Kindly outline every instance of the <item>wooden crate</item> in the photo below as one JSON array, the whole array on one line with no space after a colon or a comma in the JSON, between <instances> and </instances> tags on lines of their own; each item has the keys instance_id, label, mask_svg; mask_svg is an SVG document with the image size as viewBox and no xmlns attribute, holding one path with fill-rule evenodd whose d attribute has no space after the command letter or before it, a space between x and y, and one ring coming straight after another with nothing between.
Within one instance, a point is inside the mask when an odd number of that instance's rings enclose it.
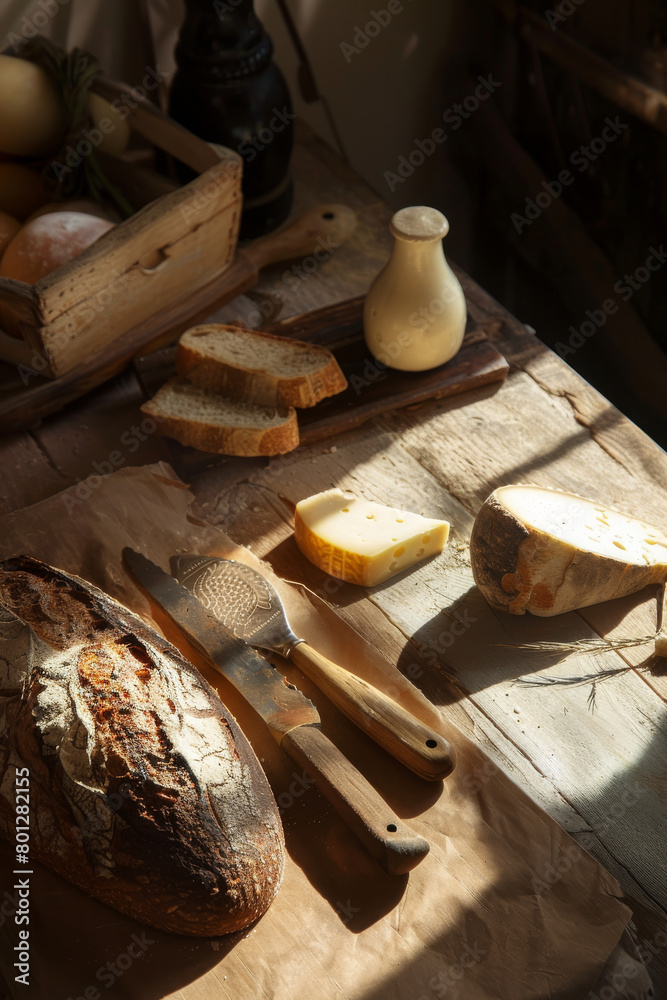
<instances>
[{"instance_id":1,"label":"wooden crate","mask_svg":"<svg viewBox=\"0 0 667 1000\"><path fill-rule=\"evenodd\" d=\"M111 102L118 101L131 109L127 119L132 128L149 142L180 159L200 175L182 187L111 157L104 157L104 169L116 184L148 204L104 235L80 255L33 285L0 277L0 307L6 332L0 336L0 358L52 378L59 378L94 358L136 328L141 329L143 344L165 332L164 317L184 300L196 299L197 290L211 284L229 267L235 254L242 206L241 188L242 160L234 151L205 142L183 128L129 88L99 77L91 89Z\"/></svg>"}]
</instances>

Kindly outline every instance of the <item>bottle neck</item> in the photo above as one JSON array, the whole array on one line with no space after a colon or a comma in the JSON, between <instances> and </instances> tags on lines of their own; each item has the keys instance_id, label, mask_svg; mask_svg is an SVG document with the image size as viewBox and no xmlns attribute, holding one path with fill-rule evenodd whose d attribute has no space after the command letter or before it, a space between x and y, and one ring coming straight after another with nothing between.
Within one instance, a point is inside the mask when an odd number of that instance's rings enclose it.
<instances>
[{"instance_id":1,"label":"bottle neck","mask_svg":"<svg viewBox=\"0 0 667 1000\"><path fill-rule=\"evenodd\" d=\"M187 11L175 51L175 57L179 68L211 83L226 83L259 73L269 65L273 52L273 45L261 22L255 13L252 0L219 0L218 4L213 4L208 0L186 0Z\"/></svg>"}]
</instances>

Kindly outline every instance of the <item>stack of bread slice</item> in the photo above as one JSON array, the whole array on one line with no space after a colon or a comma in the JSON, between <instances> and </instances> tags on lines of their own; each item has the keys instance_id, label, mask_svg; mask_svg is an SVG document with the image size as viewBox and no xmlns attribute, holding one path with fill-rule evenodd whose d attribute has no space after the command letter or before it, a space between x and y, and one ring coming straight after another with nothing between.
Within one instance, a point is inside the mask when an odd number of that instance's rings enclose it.
<instances>
[{"instance_id":1,"label":"stack of bread slice","mask_svg":"<svg viewBox=\"0 0 667 1000\"><path fill-rule=\"evenodd\" d=\"M345 390L347 382L333 355L324 347L267 333L221 324L206 324L187 330L179 340L176 359L177 375L169 380L141 409L157 421L159 432L202 451L239 456L267 456L287 453L299 445L299 434L296 409L314 406L319 400Z\"/></svg>"}]
</instances>

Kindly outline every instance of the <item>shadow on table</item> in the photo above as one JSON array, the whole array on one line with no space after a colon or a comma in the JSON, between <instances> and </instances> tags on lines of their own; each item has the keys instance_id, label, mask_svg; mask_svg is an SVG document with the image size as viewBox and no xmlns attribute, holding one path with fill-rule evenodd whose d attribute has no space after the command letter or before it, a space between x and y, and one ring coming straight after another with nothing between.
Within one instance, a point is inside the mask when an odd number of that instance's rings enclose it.
<instances>
[{"instance_id":1,"label":"shadow on table","mask_svg":"<svg viewBox=\"0 0 667 1000\"><path fill-rule=\"evenodd\" d=\"M9 995L34 1000L75 1000L119 995L154 1000L179 992L219 964L254 928L215 938L188 937L157 931L99 902L49 870L36 864L31 879L31 985ZM225 699L257 752L280 805L292 882L303 877L326 901L338 920L354 934L362 932L396 908L407 889L409 878L386 875L297 764L283 754L248 705L230 689ZM391 758L343 716L304 678L304 691L320 702L323 727L353 763L357 764L387 802L389 809L406 820L427 810L443 793L443 782L424 782ZM0 974L13 984L12 956L17 937L12 905L14 855L10 844L0 839L0 903L8 902L8 913L0 916Z\"/></svg>"},{"instance_id":2,"label":"shadow on table","mask_svg":"<svg viewBox=\"0 0 667 1000\"><path fill-rule=\"evenodd\" d=\"M595 765L572 753L554 764L560 773L569 768L575 776L591 773L580 794L570 804L591 828L577 838L621 883L634 917L658 996L667 997L667 950L664 946L666 895L664 880L664 852L656 846L662 841L667 809L664 804L665 763L667 759L667 729L664 718L641 713L643 698L650 695L643 682L667 675L667 660L655 657L650 643L635 648L648 653L634 668L604 647L592 634L590 620L598 632L608 633L625 621L634 608L655 600L655 588L578 612L546 618L495 613L475 587L429 620L405 645L397 661L400 670L411 675L427 697L446 710L448 704L504 684L502 700L512 699L508 707L498 705L498 712L511 722L514 702L522 704L522 691L539 689L550 702L556 689L581 688L581 711L590 713L590 729L608 734L619 769L611 778L590 790ZM614 680L640 667L634 692L637 724L647 727L632 742L639 754L633 758L623 739L622 705L610 706L607 699L614 694ZM554 697L552 712L541 717L544 758L536 757L533 766L540 769L549 757L548 726L568 728L567 707ZM571 645L584 638L593 638L594 645L573 660ZM559 649L545 650L528 646L552 642L565 644ZM599 698L605 699L606 717L601 718L595 707ZM529 757L531 740L518 736L522 750ZM415 654L419 656L424 672L414 679ZM623 868L623 858L632 858L631 874ZM481 702L482 711L490 711L489 701ZM369 993L369 1000L379 999L379 994Z\"/></svg>"},{"instance_id":3,"label":"shadow on table","mask_svg":"<svg viewBox=\"0 0 667 1000\"><path fill-rule=\"evenodd\" d=\"M15 995L35 1000L47 1000L118 995L114 988L124 996L155 1000L173 992L203 975L234 947L243 935L237 934L217 939L181 937L152 929L102 904L40 865L32 864L30 882L31 898L30 921L30 986L14 987ZM5 975L8 983L14 984L13 949L17 940L17 930L13 918L4 921L0 929L0 973ZM9 910L12 906L12 849L3 841L0 847L3 899Z\"/></svg>"},{"instance_id":4,"label":"shadow on table","mask_svg":"<svg viewBox=\"0 0 667 1000\"><path fill-rule=\"evenodd\" d=\"M442 677L449 678L457 685L456 700L502 682L524 679L527 684L542 682L532 676L558 664L575 652L575 644L591 638L595 644L587 648L584 641L580 654L595 657L609 656L610 649L593 634L585 618L590 609L544 618L531 615L511 615L493 611L476 586L465 593L428 620L405 644L396 663L400 671L412 677L409 667L417 654L428 667L415 681L436 704L451 704L452 696L427 690L429 684L438 686ZM544 685L582 683L620 675L634 668L614 656L616 662L607 669L600 669L599 662L592 662L589 675L564 669L562 677L543 679ZM625 618L630 608L653 597L655 589L649 586L641 592L628 598L607 602L604 606L604 631L609 632ZM664 676L667 671L667 659L655 657L650 640L644 647L647 655L635 666L648 669L653 676ZM598 604L593 611L597 621L603 607Z\"/></svg>"},{"instance_id":5,"label":"shadow on table","mask_svg":"<svg viewBox=\"0 0 667 1000\"><path fill-rule=\"evenodd\" d=\"M132 919L99 902L36 862L31 868L30 955L30 984L10 994L33 1000L73 1000L117 996L156 1000L176 993L212 970L253 931L253 926L222 937L187 937L160 931ZM311 789L282 814L288 854L342 922L354 933L359 933L393 910L407 889L408 876L395 877L385 874L315 789ZM0 926L0 985L4 974L8 983L14 983L14 948L18 939L14 921L12 847L0 841L0 892L4 908Z\"/></svg>"}]
</instances>

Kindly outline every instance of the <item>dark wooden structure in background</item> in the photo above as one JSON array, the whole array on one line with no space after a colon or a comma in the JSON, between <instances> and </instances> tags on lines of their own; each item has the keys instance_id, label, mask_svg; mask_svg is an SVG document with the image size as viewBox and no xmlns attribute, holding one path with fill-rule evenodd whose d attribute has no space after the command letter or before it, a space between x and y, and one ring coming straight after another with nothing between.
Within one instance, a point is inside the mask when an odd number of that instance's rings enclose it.
<instances>
[{"instance_id":1,"label":"dark wooden structure in background","mask_svg":"<svg viewBox=\"0 0 667 1000\"><path fill-rule=\"evenodd\" d=\"M473 200L478 206L474 273L572 365L663 444L667 444L667 328L667 271L661 249L667 230L667 5L657 0L556 0L547 8L536 0L478 0L467 10L469 75L491 70L504 86L470 118L476 141L475 161L465 163L475 189ZM560 183L565 170L572 180Z\"/></svg>"}]
</instances>

